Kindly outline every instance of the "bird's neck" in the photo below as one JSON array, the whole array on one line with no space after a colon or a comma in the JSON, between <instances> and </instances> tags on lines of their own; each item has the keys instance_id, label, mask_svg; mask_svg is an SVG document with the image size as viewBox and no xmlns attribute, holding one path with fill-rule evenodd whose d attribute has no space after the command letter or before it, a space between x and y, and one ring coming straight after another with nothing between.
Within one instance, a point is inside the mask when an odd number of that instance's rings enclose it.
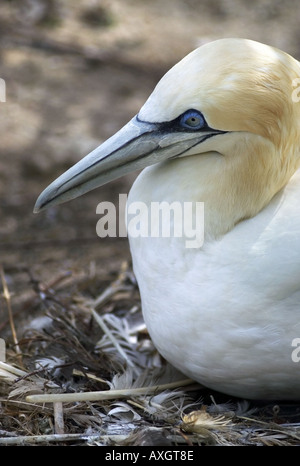
<instances>
[{"instance_id":1,"label":"bird's neck","mask_svg":"<svg viewBox=\"0 0 300 466\"><path fill-rule=\"evenodd\" d=\"M254 147L242 153L237 145L236 150L237 154L232 153L227 155L213 152L175 159L149 167L142 172L134 184L129 198L130 202L135 201L142 201L149 206L153 202L198 202L204 202L204 234L206 240L215 239L230 231L236 224L243 220L254 216L269 203L272 198L288 181L297 168L296 163L291 165L282 172L280 159L277 164L272 147L264 147L260 144L255 151Z\"/></svg>"}]
</instances>

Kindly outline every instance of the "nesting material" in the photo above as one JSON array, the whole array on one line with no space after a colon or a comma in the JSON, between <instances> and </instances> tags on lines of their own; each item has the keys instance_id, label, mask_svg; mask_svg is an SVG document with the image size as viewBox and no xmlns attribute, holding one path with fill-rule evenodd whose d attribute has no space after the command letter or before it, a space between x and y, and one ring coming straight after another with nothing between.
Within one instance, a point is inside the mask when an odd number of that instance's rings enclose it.
<instances>
[{"instance_id":1,"label":"nesting material","mask_svg":"<svg viewBox=\"0 0 300 466\"><path fill-rule=\"evenodd\" d=\"M5 286L5 300L9 296L11 318L8 322L13 322L14 333L7 341L7 361L0 361L0 384L1 396L0 419L0 445L128 445L133 446L148 445L152 446L203 445L297 445L300 441L300 409L298 405L251 404L245 400L237 400L212 392L184 377L162 359L153 346L142 319L138 290L130 268L125 263L114 277L80 272L80 277L76 272L60 275L51 288L40 283L35 292L24 294L24 301ZM23 305L26 309L31 305L32 318L24 328L19 328L19 319L14 323L14 312L18 312L19 318ZM95 290L101 290L98 296Z\"/></svg>"}]
</instances>

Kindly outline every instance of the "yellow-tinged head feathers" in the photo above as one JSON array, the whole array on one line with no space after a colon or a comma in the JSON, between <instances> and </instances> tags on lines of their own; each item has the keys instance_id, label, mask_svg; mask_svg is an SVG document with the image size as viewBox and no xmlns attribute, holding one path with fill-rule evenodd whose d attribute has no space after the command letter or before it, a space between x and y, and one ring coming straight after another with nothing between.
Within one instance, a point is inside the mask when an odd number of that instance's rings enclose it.
<instances>
[{"instance_id":1,"label":"yellow-tinged head feathers","mask_svg":"<svg viewBox=\"0 0 300 466\"><path fill-rule=\"evenodd\" d=\"M257 214L288 181L300 164L300 103L293 98L295 92L294 83L300 78L300 63L287 54L269 46L246 39L223 39L206 44L189 54L163 77L138 114L114 136L93 151L85 158L52 183L40 196L36 205L37 210L69 200L131 171L167 161L169 175L173 165L181 171L188 166L192 167L191 178L196 184L193 191L196 200L206 202L206 212L211 211L211 218L217 219L222 228L211 227L215 234L230 230L237 221ZM190 155L196 155L196 160L191 160ZM219 222L223 215L225 221Z\"/></svg>"},{"instance_id":2,"label":"yellow-tinged head feathers","mask_svg":"<svg viewBox=\"0 0 300 466\"><path fill-rule=\"evenodd\" d=\"M193 51L171 69L161 80L139 113L140 119L153 122L172 120L189 108L196 108L202 112L211 127L227 131L245 131L254 133L270 139L276 144L281 144L285 123L289 122L294 113L300 119L300 104L296 107L292 97L294 89L293 80L300 77L300 63L287 54L274 48L251 40L234 38L236 39L223 39L211 42Z\"/></svg>"},{"instance_id":3,"label":"yellow-tinged head feathers","mask_svg":"<svg viewBox=\"0 0 300 466\"><path fill-rule=\"evenodd\" d=\"M248 39L222 39L207 44L193 51L171 69L160 81L139 113L139 119L155 122L172 120L190 108L201 111L210 127L229 133L209 139L195 148L195 153L199 154L198 162L186 161L186 166L199 164L194 191L199 191L197 199L206 201L206 231L215 235L222 234L232 228L234 224L243 219L256 215L288 181L300 164L300 103L293 99L295 79L300 78L300 63L289 55L272 47ZM219 159L212 156L212 152L222 155Z\"/></svg>"}]
</instances>

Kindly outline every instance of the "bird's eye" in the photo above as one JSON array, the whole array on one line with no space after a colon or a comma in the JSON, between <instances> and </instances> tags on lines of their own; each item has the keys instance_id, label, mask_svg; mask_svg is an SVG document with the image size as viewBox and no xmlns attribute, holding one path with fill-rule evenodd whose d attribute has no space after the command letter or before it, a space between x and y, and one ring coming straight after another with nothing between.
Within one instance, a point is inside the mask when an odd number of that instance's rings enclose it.
<instances>
[{"instance_id":1,"label":"bird's eye","mask_svg":"<svg viewBox=\"0 0 300 466\"><path fill-rule=\"evenodd\" d=\"M195 110L190 110L185 113L181 116L180 123L182 127L196 130L201 128L205 125L205 121L201 113Z\"/></svg>"}]
</instances>

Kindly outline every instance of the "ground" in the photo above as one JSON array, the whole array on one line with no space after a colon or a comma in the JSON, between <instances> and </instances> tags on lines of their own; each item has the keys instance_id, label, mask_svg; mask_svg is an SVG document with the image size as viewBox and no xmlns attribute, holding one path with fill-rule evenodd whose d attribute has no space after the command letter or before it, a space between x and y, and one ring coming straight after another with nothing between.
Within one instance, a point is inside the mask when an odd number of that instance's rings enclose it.
<instances>
[{"instance_id":1,"label":"ground","mask_svg":"<svg viewBox=\"0 0 300 466\"><path fill-rule=\"evenodd\" d=\"M296 0L276 1L164 0L102 0L80 0L76 2L52 0L2 0L0 7L0 76L6 82L6 102L0 102L1 143L0 148L0 247L3 288L8 290L0 299L0 337L6 341L8 363L18 363L27 373L37 368L34 356L63 358L61 352L67 353L66 344L56 346L47 333L55 334L59 341L70 338L71 351L63 363L69 364L77 344L73 340L74 328L91 336L90 342L79 340L94 356L89 362L81 361L72 368L87 368L111 381L119 361L105 359L96 345L102 334L89 315L92 301L108 290L109 297L100 302L103 314L114 312L120 318L136 314L140 320L139 296L130 267L130 253L126 238L99 239L96 234L96 205L102 201L117 201L119 193L127 193L136 173L111 183L72 202L34 216L32 212L36 197L54 178L116 131L138 111L158 80L173 64L197 46L214 39L224 37L245 37L271 44L300 59L300 5ZM50 423L58 420L49 408L48 414L37 408L35 416L23 403L22 395L28 394L28 386L23 393L15 393L11 402L0 408L0 437L27 436L56 433L58 428ZM69 421L65 410L64 432L77 433L98 425L90 413L86 423L77 421L84 410L81 406L75 420ZM298 436L296 431L289 434L280 432L279 436L261 440L256 431L253 443L283 442ZM132 411L135 422L149 423L150 412L140 407ZM150 344L145 329L135 331L135 348L142 342ZM95 410L105 424L113 407L106 405ZM57 326L51 332L37 319L46 317ZM16 385L4 384L2 388L2 402L8 395L8 390L16 390ZM273 422L278 416L278 407L267 408ZM156 361L155 349L151 347L146 360ZM100 436L97 444L110 444L111 438ZM243 443L240 437L225 438L228 443ZM57 377L46 371L42 376L57 382ZM194 441L181 432L181 439L188 443ZM58 391L66 391L66 376ZM96 383L92 390L103 390L103 384ZM79 389L90 387L75 380ZM166 435L161 442L175 442ZM133 444L142 444L141 438L135 437ZM27 421L23 425L20 419L25 413ZM210 437L209 442L221 441ZM9 319L9 306L13 317ZM206 442L198 438L195 443ZM298 406L293 413L298 416ZM43 430L41 420L47 425Z\"/></svg>"}]
</instances>

